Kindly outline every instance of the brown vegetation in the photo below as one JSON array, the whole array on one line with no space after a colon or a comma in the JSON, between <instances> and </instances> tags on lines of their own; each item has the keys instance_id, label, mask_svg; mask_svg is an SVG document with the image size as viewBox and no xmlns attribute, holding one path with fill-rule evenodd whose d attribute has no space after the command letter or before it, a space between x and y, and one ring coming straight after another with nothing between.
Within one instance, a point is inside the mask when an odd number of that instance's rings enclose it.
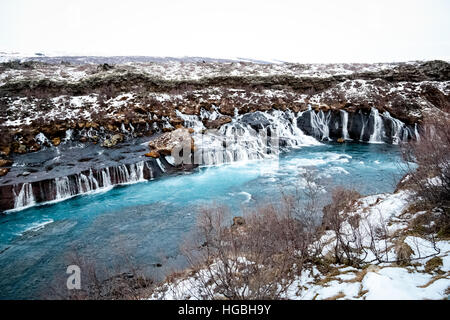
<instances>
[{"instance_id":1,"label":"brown vegetation","mask_svg":"<svg viewBox=\"0 0 450 320\"><path fill-rule=\"evenodd\" d=\"M417 170L410 165L408 167L408 175L403 179L403 184L417 192L417 202L415 205L428 213L415 219L415 228L424 231L437 232L439 237L447 239L450 235L450 119L445 112L440 115L432 118L425 119L422 125L421 135L419 140L409 142L402 147L404 159L407 161L417 163Z\"/></svg>"}]
</instances>

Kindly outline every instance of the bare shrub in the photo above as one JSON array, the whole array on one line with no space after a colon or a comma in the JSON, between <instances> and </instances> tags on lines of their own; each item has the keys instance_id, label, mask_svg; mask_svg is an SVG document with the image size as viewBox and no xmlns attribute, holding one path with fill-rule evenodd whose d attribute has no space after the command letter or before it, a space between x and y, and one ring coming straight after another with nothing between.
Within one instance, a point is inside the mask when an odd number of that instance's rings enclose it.
<instances>
[{"instance_id":1,"label":"bare shrub","mask_svg":"<svg viewBox=\"0 0 450 320\"><path fill-rule=\"evenodd\" d=\"M296 275L300 274L304 263L311 259L311 244L317 239L315 229L311 228L312 224L303 216L300 220L296 212L292 210L292 199L285 198L280 205L266 204L244 213L244 218L233 219L234 223L230 226L232 218L228 208L221 206L208 207L201 209L198 218L198 223L193 235L183 248L184 253L188 260L195 275L189 278L189 294L198 299L214 299L218 298L237 299L280 299L294 281Z\"/></svg>"},{"instance_id":2,"label":"bare shrub","mask_svg":"<svg viewBox=\"0 0 450 320\"><path fill-rule=\"evenodd\" d=\"M414 253L414 252L408 244L404 242L404 238L400 239L399 239L395 245L395 251L397 258L397 264L402 266L409 265L411 261L411 257Z\"/></svg>"},{"instance_id":3,"label":"bare shrub","mask_svg":"<svg viewBox=\"0 0 450 320\"><path fill-rule=\"evenodd\" d=\"M186 252L189 261L194 268L203 272L197 280L198 288L194 287L191 293L198 298L205 299L213 299L220 296L230 299L279 299L292 282L297 270L301 268L302 262L301 251L305 249L306 244L301 237L301 226L294 220L286 216L281 216L274 207L268 206L259 208L253 212L245 215L245 225L226 227L225 221L229 221L229 212L222 207L203 209L199 217L197 240Z\"/></svg>"},{"instance_id":4,"label":"bare shrub","mask_svg":"<svg viewBox=\"0 0 450 320\"><path fill-rule=\"evenodd\" d=\"M336 226L343 219L343 215L338 214L341 212L345 213L350 211L353 207L354 203L362 196L355 190L349 189L339 186L332 190L331 196L332 200L330 204L324 207L324 212L323 223L326 228L331 228Z\"/></svg>"},{"instance_id":5,"label":"bare shrub","mask_svg":"<svg viewBox=\"0 0 450 320\"><path fill-rule=\"evenodd\" d=\"M444 238L450 238L450 119L444 112L432 118L425 119L423 123L420 138L403 145L402 150L403 156L406 161L409 161L407 167L408 173L404 179L402 184L416 191L418 197L416 206L419 206L423 210L430 210L434 208L440 208L439 214L430 215L426 225L434 224L434 226L439 226L439 230L432 229L425 227L421 229L429 229L432 233L437 232L439 237ZM417 163L417 169L412 167L409 162Z\"/></svg>"},{"instance_id":6,"label":"bare shrub","mask_svg":"<svg viewBox=\"0 0 450 320\"><path fill-rule=\"evenodd\" d=\"M75 252L68 255L67 265L77 265L81 271L81 289L68 290L66 287L66 277L56 278L49 291L43 294L42 298L47 299L93 300L135 300L148 297L154 284L153 280L144 275L144 273L136 267L136 264L127 257L123 255L124 261L112 268L106 268L99 265L92 259L84 257Z\"/></svg>"},{"instance_id":7,"label":"bare shrub","mask_svg":"<svg viewBox=\"0 0 450 320\"><path fill-rule=\"evenodd\" d=\"M359 265L365 259L361 257L361 253L365 250L362 241L363 236L360 229L360 217L356 215L349 216L348 214L354 207L355 202L362 196L357 191L346 189L342 187L336 187L332 192L332 199L331 203L323 208L323 218L322 225L324 229L333 231L336 239L336 243L334 247L334 251L333 262L344 263L350 265Z\"/></svg>"},{"instance_id":8,"label":"bare shrub","mask_svg":"<svg viewBox=\"0 0 450 320\"><path fill-rule=\"evenodd\" d=\"M444 114L431 118L425 119L423 123L420 138L403 145L402 151L405 160L416 163L419 167L415 170L409 166L409 177L407 181L408 186L413 187L421 198L432 206L443 207L447 209L447 215L450 204L450 118Z\"/></svg>"}]
</instances>

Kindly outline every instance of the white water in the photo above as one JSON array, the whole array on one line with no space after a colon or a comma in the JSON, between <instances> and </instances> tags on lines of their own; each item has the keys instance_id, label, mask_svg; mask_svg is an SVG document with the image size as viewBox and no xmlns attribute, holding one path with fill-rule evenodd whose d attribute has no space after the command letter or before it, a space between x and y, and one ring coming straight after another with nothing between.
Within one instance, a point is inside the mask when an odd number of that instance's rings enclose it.
<instances>
[{"instance_id":1,"label":"white water","mask_svg":"<svg viewBox=\"0 0 450 320\"><path fill-rule=\"evenodd\" d=\"M391 134L392 140L392 144L397 144L402 141L407 141L408 137L408 132L406 128L406 125L401 121L395 118L391 117L390 113L386 111L383 114L384 117L391 120L392 126L392 130Z\"/></svg>"},{"instance_id":2,"label":"white water","mask_svg":"<svg viewBox=\"0 0 450 320\"><path fill-rule=\"evenodd\" d=\"M119 166L100 169L97 175L101 175L101 179L97 180L92 169L90 169L88 174L80 173L73 177L66 176L54 178L53 182L55 193L55 199L41 203L43 204L57 202L65 200L81 194L88 194L107 191L111 189L114 185L120 185L131 184L139 182L146 181L144 177L144 165L150 172L150 179L154 178L152 168L147 165L143 160L137 163L128 165L123 164ZM15 198L14 209L9 211L21 210L27 208L36 204L32 189L31 183L24 183L21 188L18 194L13 190ZM115 184L112 183L111 172L113 172L117 181Z\"/></svg>"},{"instance_id":3,"label":"white water","mask_svg":"<svg viewBox=\"0 0 450 320\"><path fill-rule=\"evenodd\" d=\"M348 114L346 111L342 110L340 111L342 126L342 138L345 140L351 140L348 133Z\"/></svg>"},{"instance_id":4,"label":"white water","mask_svg":"<svg viewBox=\"0 0 450 320\"><path fill-rule=\"evenodd\" d=\"M374 120L374 126L373 124L374 129L372 134L371 134L369 139L369 143L383 143L382 136L384 132L384 128L383 121L379 113L378 109L372 107L370 115Z\"/></svg>"},{"instance_id":5,"label":"white water","mask_svg":"<svg viewBox=\"0 0 450 320\"><path fill-rule=\"evenodd\" d=\"M321 136L322 141L323 140L331 140L329 137L329 124L331 116L331 112L324 113L321 109L319 112L311 112L311 125L314 131L314 135L317 136Z\"/></svg>"},{"instance_id":6,"label":"white water","mask_svg":"<svg viewBox=\"0 0 450 320\"><path fill-rule=\"evenodd\" d=\"M202 121L203 119L214 120L223 115L215 107L212 112L202 109L199 117L194 115L185 115L179 112L176 114L183 120L186 127L190 127L194 129L194 141L196 146L200 146L195 155L196 163L204 166L217 165L226 163L261 159L275 157L285 148L298 148L302 146L316 145L320 143L312 137L305 135L297 125L297 121L298 115L291 111L286 111L274 110L270 112L262 112L260 113L269 124L265 126L263 130L256 130L246 123L241 120L244 115L236 115L233 119L233 121L222 126L216 130L208 130L202 134L205 128ZM278 142L282 142L282 147Z\"/></svg>"},{"instance_id":7,"label":"white water","mask_svg":"<svg viewBox=\"0 0 450 320\"><path fill-rule=\"evenodd\" d=\"M416 122L414 129L415 137L417 141L420 141L420 136L418 130L417 124Z\"/></svg>"},{"instance_id":8,"label":"white water","mask_svg":"<svg viewBox=\"0 0 450 320\"><path fill-rule=\"evenodd\" d=\"M16 193L14 189L13 190L15 197L14 209L23 208L29 207L34 205L35 204L35 200L33 192L31 183L23 183L18 195Z\"/></svg>"},{"instance_id":9,"label":"white water","mask_svg":"<svg viewBox=\"0 0 450 320\"><path fill-rule=\"evenodd\" d=\"M361 142L363 142L364 135L366 126L367 126L368 118L366 119L364 119L364 115L360 109L359 112L361 119L362 127L359 140Z\"/></svg>"},{"instance_id":10,"label":"white water","mask_svg":"<svg viewBox=\"0 0 450 320\"><path fill-rule=\"evenodd\" d=\"M35 138L36 141L41 145L47 144L51 146L52 145L48 138L41 132L42 133L37 134Z\"/></svg>"}]
</instances>

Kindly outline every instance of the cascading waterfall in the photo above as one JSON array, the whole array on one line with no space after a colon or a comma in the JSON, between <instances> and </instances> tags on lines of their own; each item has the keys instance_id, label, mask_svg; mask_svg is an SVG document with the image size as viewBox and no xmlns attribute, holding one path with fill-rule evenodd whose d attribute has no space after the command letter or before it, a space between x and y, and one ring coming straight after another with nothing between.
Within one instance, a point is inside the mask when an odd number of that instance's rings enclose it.
<instances>
[{"instance_id":1,"label":"cascading waterfall","mask_svg":"<svg viewBox=\"0 0 450 320\"><path fill-rule=\"evenodd\" d=\"M82 194L109 189L114 185L134 183L147 180L144 177L144 161L133 164L129 164L129 168L124 164L116 167L100 169L96 174L98 178L96 178L91 168L88 175L80 173L75 181L75 184L71 183L69 177L63 177L55 179L56 196L55 200L61 200L80 194ZM112 183L111 170L113 171L117 180L115 184Z\"/></svg>"},{"instance_id":2,"label":"cascading waterfall","mask_svg":"<svg viewBox=\"0 0 450 320\"><path fill-rule=\"evenodd\" d=\"M14 189L13 190L15 198L14 204L14 208L21 208L31 206L35 204L35 200L33 192L31 183L23 183L18 195L16 193Z\"/></svg>"},{"instance_id":3,"label":"cascading waterfall","mask_svg":"<svg viewBox=\"0 0 450 320\"><path fill-rule=\"evenodd\" d=\"M103 186L104 188L108 188L112 186L111 177L110 173L108 169L105 169L101 171Z\"/></svg>"},{"instance_id":4,"label":"cascading waterfall","mask_svg":"<svg viewBox=\"0 0 450 320\"><path fill-rule=\"evenodd\" d=\"M153 169L145 161L141 161L133 164L123 164L119 166L99 169L95 173L91 168L89 171L70 176L57 177L51 182L54 193L53 198L46 199L46 201L61 201L78 195L107 190L111 188L115 185L129 184L143 181L147 181L144 176L144 168L146 168L151 180L154 176ZM18 194L13 188L14 202L14 209L22 209L33 205L36 203L31 183L23 183Z\"/></svg>"},{"instance_id":5,"label":"cascading waterfall","mask_svg":"<svg viewBox=\"0 0 450 320\"><path fill-rule=\"evenodd\" d=\"M199 116L191 115L185 115L179 112L176 113L180 118L184 120L184 126L194 128L194 139L195 143L199 148L195 155L196 159L196 163L203 165L215 165L232 162L262 159L278 155L280 151L289 148L294 148L307 145L320 144L315 138L305 135L302 130L298 127L297 122L298 115L291 111L272 110L271 112L258 112L263 122L259 131L243 119L244 115L238 115L237 113L231 122L223 125L217 130L209 130L202 134L204 127L202 120L214 120L224 115L219 112L217 108L213 108L212 112L202 109Z\"/></svg>"},{"instance_id":6,"label":"cascading waterfall","mask_svg":"<svg viewBox=\"0 0 450 320\"><path fill-rule=\"evenodd\" d=\"M37 134L35 138L35 139L41 146L44 145L50 145L50 146L52 145L48 138L41 132L42 133Z\"/></svg>"},{"instance_id":7,"label":"cascading waterfall","mask_svg":"<svg viewBox=\"0 0 450 320\"><path fill-rule=\"evenodd\" d=\"M156 161L159 167L162 171L163 172L167 171L166 170L162 163L161 163L160 159L156 159Z\"/></svg>"},{"instance_id":8,"label":"cascading waterfall","mask_svg":"<svg viewBox=\"0 0 450 320\"><path fill-rule=\"evenodd\" d=\"M364 119L364 115L362 111L360 110L359 109L359 114L361 118L361 121L362 127L359 139L360 142L363 142L365 130L367 126L368 120L368 118Z\"/></svg>"},{"instance_id":9,"label":"cascading waterfall","mask_svg":"<svg viewBox=\"0 0 450 320\"><path fill-rule=\"evenodd\" d=\"M315 112L311 110L297 113L290 111L272 110L268 112L257 112L238 115L237 108L231 122L225 124L214 130L206 130L203 120L216 120L223 116L215 106L209 111L202 109L199 116L195 115L186 115L176 110L176 114L184 121L185 127L194 128L193 138L198 148L195 153L196 164L209 166L232 162L270 158L276 157L279 153L288 149L320 144L314 137L324 140L329 140L341 137L346 140L358 140L358 134L361 141L367 141L373 143L391 142L395 144L413 137L420 139L417 126L411 128L401 121L394 118L387 111L380 115L377 109L373 108L369 114L365 114L360 110L358 114L349 115L345 110L341 110L337 113L332 111L323 111ZM134 183L154 178L154 172L146 161L141 161L133 164L123 164L113 167L86 171L70 176L55 178L51 183L50 189L54 191L52 195L44 197L40 194L36 193L38 202L44 201L61 200L78 195L107 189L115 185ZM36 203L32 183L23 183L19 192L13 187L14 209L27 207ZM156 159L154 163L158 172L164 172L168 170L165 165L164 159ZM66 133L66 140L70 139L73 132L69 129ZM47 140L44 135L36 137L42 142ZM166 159L168 164L172 164L170 159ZM370 133L365 131L373 129ZM302 129L309 134L307 136Z\"/></svg>"},{"instance_id":10,"label":"cascading waterfall","mask_svg":"<svg viewBox=\"0 0 450 320\"><path fill-rule=\"evenodd\" d=\"M397 144L402 141L406 141L408 138L409 134L405 124L401 121L392 117L388 111L383 112L383 116L391 121L391 134L392 142L393 144Z\"/></svg>"},{"instance_id":11,"label":"cascading waterfall","mask_svg":"<svg viewBox=\"0 0 450 320\"><path fill-rule=\"evenodd\" d=\"M402 141L406 141L411 138L417 138L417 134L414 132L414 128L407 125L400 120L393 117L387 111L382 114L375 108L371 109L370 113L363 112L361 109L355 113L342 110L314 111L310 109L300 114L297 122L300 128L310 135L322 140L337 140L339 139L373 143L386 143L397 144Z\"/></svg>"},{"instance_id":12,"label":"cascading waterfall","mask_svg":"<svg viewBox=\"0 0 450 320\"><path fill-rule=\"evenodd\" d=\"M420 141L420 136L418 131L417 122L414 127L414 131L415 137L417 141Z\"/></svg>"},{"instance_id":13,"label":"cascading waterfall","mask_svg":"<svg viewBox=\"0 0 450 320\"><path fill-rule=\"evenodd\" d=\"M341 119L342 125L342 138L345 140L351 140L348 133L348 113L344 110L340 110Z\"/></svg>"},{"instance_id":14,"label":"cascading waterfall","mask_svg":"<svg viewBox=\"0 0 450 320\"><path fill-rule=\"evenodd\" d=\"M184 126L190 128L194 129L195 132L200 132L205 128L202 122L197 115L186 115L182 113L178 110L176 110L176 115L184 121Z\"/></svg>"},{"instance_id":15,"label":"cascading waterfall","mask_svg":"<svg viewBox=\"0 0 450 320\"><path fill-rule=\"evenodd\" d=\"M324 140L331 140L329 136L329 124L331 116L331 112L324 113L321 109L319 112L315 113L316 112L311 112L311 125L314 131L314 136L321 136L323 141Z\"/></svg>"},{"instance_id":16,"label":"cascading waterfall","mask_svg":"<svg viewBox=\"0 0 450 320\"><path fill-rule=\"evenodd\" d=\"M271 113L265 114L271 123L269 128L277 133L278 137L283 141L284 146L291 148L297 148L303 146L316 145L320 143L314 138L310 136L305 135L303 131L298 127L297 121L299 114L296 114L290 110L284 112L279 110L275 110Z\"/></svg>"},{"instance_id":17,"label":"cascading waterfall","mask_svg":"<svg viewBox=\"0 0 450 320\"><path fill-rule=\"evenodd\" d=\"M383 143L382 136L384 128L383 123L383 121L379 113L378 109L372 107L370 117L372 117L374 122L373 127L373 132L370 136L369 141L371 143Z\"/></svg>"}]
</instances>

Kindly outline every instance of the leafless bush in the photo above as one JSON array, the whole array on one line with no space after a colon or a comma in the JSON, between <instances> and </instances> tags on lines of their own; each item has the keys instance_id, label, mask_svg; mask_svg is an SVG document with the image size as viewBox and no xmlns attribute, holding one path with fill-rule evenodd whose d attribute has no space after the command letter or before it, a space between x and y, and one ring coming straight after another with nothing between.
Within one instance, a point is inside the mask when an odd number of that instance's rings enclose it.
<instances>
[{"instance_id":1,"label":"leafless bush","mask_svg":"<svg viewBox=\"0 0 450 320\"><path fill-rule=\"evenodd\" d=\"M425 119L423 123L420 138L416 141L412 141L404 145L402 149L404 160L418 164L417 170L408 164L408 174L403 183L417 192L418 200L418 205L423 209L442 208L441 214L433 216L435 225L440 226L439 234L443 237L450 237L450 118L443 113L432 118Z\"/></svg>"},{"instance_id":2,"label":"leafless bush","mask_svg":"<svg viewBox=\"0 0 450 320\"><path fill-rule=\"evenodd\" d=\"M188 243L184 246L183 250L192 268L197 271L196 277L192 279L190 293L194 297L200 299L214 299L220 297L224 297L228 299L279 299L286 291L302 268L304 262L308 256L308 247L312 240L307 235L305 226L298 220L272 205L265 205L245 214L243 219L236 220L230 228L231 215L226 208L219 206L201 209L195 234Z\"/></svg>"},{"instance_id":3,"label":"leafless bush","mask_svg":"<svg viewBox=\"0 0 450 320\"><path fill-rule=\"evenodd\" d=\"M443 115L424 120L421 132L420 139L408 143L402 146L403 154L405 160L417 163L418 167L415 171L410 167L408 185L414 187L420 197L427 201L433 206L442 206L448 209L450 205L450 118Z\"/></svg>"},{"instance_id":4,"label":"leafless bush","mask_svg":"<svg viewBox=\"0 0 450 320\"><path fill-rule=\"evenodd\" d=\"M303 185L290 192L281 192L281 200L277 204L263 203L253 209L244 210L243 217L233 217L227 208L223 206L204 207L199 212L197 226L181 249L190 264L190 273L179 278L189 282L187 291L190 296L199 299L214 299L218 298L237 299L280 299L303 269L304 264L309 262L323 250L315 246L320 235L317 231L319 227L322 188L316 178L315 172L310 171L301 177ZM173 296L180 298L186 297L186 285L180 293L177 284L177 275L171 278L174 284L171 288Z\"/></svg>"},{"instance_id":5,"label":"leafless bush","mask_svg":"<svg viewBox=\"0 0 450 320\"><path fill-rule=\"evenodd\" d=\"M124 261L112 268L103 267L98 264L92 259L84 257L75 252L69 255L67 261L67 265L75 265L79 267L81 271L81 289L76 289L68 290L66 286L66 277L57 277L54 282L49 291L42 295L42 298L47 299L93 300L134 300L148 297L153 286L154 281L145 276L131 259L123 255Z\"/></svg>"},{"instance_id":6,"label":"leafless bush","mask_svg":"<svg viewBox=\"0 0 450 320\"><path fill-rule=\"evenodd\" d=\"M359 265L364 259L367 254L363 244L363 236L360 226L360 216L355 214L353 215L348 215L354 208L355 201L362 196L357 191L346 189L342 187L336 187L332 192L332 200L330 204L324 207L323 214L324 212L322 224L325 229L333 231L336 241L334 248L334 255L332 261L339 263L344 263L350 265ZM370 226L369 231L374 231Z\"/></svg>"}]
</instances>

